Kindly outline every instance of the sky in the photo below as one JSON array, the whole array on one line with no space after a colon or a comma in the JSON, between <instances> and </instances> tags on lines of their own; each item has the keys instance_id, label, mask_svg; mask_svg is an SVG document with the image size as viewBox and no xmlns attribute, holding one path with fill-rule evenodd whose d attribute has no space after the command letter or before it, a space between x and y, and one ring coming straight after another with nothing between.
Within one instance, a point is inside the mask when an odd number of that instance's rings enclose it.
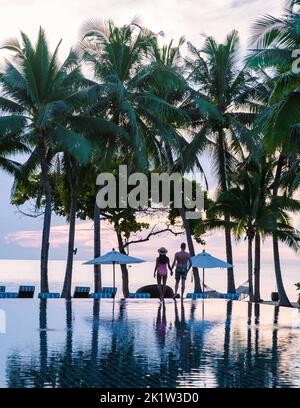
<instances>
[{"instance_id":1,"label":"sky","mask_svg":"<svg viewBox=\"0 0 300 408\"><path fill-rule=\"evenodd\" d=\"M80 29L85 21L111 19L117 24L129 23L136 15L142 24L157 33L163 30L165 40L179 39L182 35L198 47L202 40L201 34L213 35L218 41L222 41L228 32L235 28L239 31L241 38L241 47L244 52L247 48L251 25L258 17L264 14L280 15L282 8L282 0L120 0L0 0L1 13L0 36L0 43L9 38L18 37L21 29L34 39L40 25L45 29L52 49L56 46L59 40L63 39L60 56L65 58L70 48L80 39ZM9 204L13 179L0 172L0 259L39 259L41 238L42 217L32 218L22 215ZM68 227L64 219L53 216L52 225L50 259L65 259ZM76 245L79 249L78 256L81 259L91 258L93 251L92 223L88 222L80 222L77 229ZM156 248L161 245L168 246L171 251L176 249L183 238L161 236L134 248L134 253L141 256L146 253L155 255ZM211 233L207 238L207 245L220 256L225 254L223 233ZM102 247L104 251L116 245L114 236L108 226L104 225L102 232ZM210 171L210 161L207 157L202 160L209 179L210 188L214 190L215 180ZM245 243L238 246L237 258L246 261L246 252ZM264 249L265 259L270 261L273 256L268 242ZM293 262L297 258L284 248L284 255ZM0 50L0 62L8 55ZM299 225L298 219L295 224Z\"/></svg>"}]
</instances>

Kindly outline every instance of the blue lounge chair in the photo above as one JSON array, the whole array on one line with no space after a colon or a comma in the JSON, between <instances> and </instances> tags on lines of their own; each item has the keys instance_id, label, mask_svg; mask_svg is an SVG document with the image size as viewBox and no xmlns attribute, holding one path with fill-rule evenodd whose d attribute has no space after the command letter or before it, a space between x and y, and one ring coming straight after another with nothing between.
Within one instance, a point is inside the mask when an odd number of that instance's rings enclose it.
<instances>
[{"instance_id":1,"label":"blue lounge chair","mask_svg":"<svg viewBox=\"0 0 300 408\"><path fill-rule=\"evenodd\" d=\"M2 293L6 291L6 287L4 286L0 286L0 293Z\"/></svg>"},{"instance_id":2,"label":"blue lounge chair","mask_svg":"<svg viewBox=\"0 0 300 408\"><path fill-rule=\"evenodd\" d=\"M19 287L19 291L18 296L20 298L32 298L34 297L35 287L36 286L32 286L22 285Z\"/></svg>"},{"instance_id":3,"label":"blue lounge chair","mask_svg":"<svg viewBox=\"0 0 300 408\"><path fill-rule=\"evenodd\" d=\"M90 294L90 297L96 299L102 299L102 298L106 299L110 298L111 300L113 297L111 293L97 292L99 293L94 293Z\"/></svg>"},{"instance_id":4,"label":"blue lounge chair","mask_svg":"<svg viewBox=\"0 0 300 408\"><path fill-rule=\"evenodd\" d=\"M39 292L38 298L43 299L49 299L56 298L60 298L60 293L53 293L45 292L41 292L40 294Z\"/></svg>"},{"instance_id":5,"label":"blue lounge chair","mask_svg":"<svg viewBox=\"0 0 300 408\"><path fill-rule=\"evenodd\" d=\"M129 298L150 298L150 293L129 293Z\"/></svg>"},{"instance_id":6,"label":"blue lounge chair","mask_svg":"<svg viewBox=\"0 0 300 408\"><path fill-rule=\"evenodd\" d=\"M89 298L90 291L90 287L82 287L76 286L75 289L73 297L76 298Z\"/></svg>"},{"instance_id":7,"label":"blue lounge chair","mask_svg":"<svg viewBox=\"0 0 300 408\"><path fill-rule=\"evenodd\" d=\"M111 287L103 287L102 289L102 293L110 293L111 295L111 297L115 297L117 292L117 288Z\"/></svg>"},{"instance_id":8,"label":"blue lounge chair","mask_svg":"<svg viewBox=\"0 0 300 408\"><path fill-rule=\"evenodd\" d=\"M188 293L187 296L188 299L206 299L208 298L208 294L204 293Z\"/></svg>"},{"instance_id":9,"label":"blue lounge chair","mask_svg":"<svg viewBox=\"0 0 300 408\"><path fill-rule=\"evenodd\" d=\"M3 298L18 298L19 296L19 295L16 291L15 293L13 292L0 292L0 299Z\"/></svg>"},{"instance_id":10,"label":"blue lounge chair","mask_svg":"<svg viewBox=\"0 0 300 408\"><path fill-rule=\"evenodd\" d=\"M229 300L239 300L239 294L236 294L227 293L223 294L220 294L220 298L226 299Z\"/></svg>"}]
</instances>

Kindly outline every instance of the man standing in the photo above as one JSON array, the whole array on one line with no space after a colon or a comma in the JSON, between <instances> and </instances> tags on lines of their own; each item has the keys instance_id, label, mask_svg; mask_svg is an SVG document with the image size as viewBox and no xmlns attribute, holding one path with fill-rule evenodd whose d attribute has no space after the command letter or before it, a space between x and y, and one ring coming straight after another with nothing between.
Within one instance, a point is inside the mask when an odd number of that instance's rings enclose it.
<instances>
[{"instance_id":1,"label":"man standing","mask_svg":"<svg viewBox=\"0 0 300 408\"><path fill-rule=\"evenodd\" d=\"M176 299L179 285L181 279L181 299L183 299L183 297L185 289L185 283L187 276L188 273L192 265L192 262L190 254L186 251L186 244L182 242L181 247L181 251L176 253L172 267L172 269L173 269L176 263L175 278L176 282L175 286L175 290L174 299Z\"/></svg>"}]
</instances>

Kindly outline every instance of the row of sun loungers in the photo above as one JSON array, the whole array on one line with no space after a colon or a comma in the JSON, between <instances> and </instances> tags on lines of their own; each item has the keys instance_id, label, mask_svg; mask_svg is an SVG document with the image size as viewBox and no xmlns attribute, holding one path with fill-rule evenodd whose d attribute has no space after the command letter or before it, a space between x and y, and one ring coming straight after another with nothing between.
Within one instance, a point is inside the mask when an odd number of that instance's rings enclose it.
<instances>
[{"instance_id":1,"label":"row of sun loungers","mask_svg":"<svg viewBox=\"0 0 300 408\"><path fill-rule=\"evenodd\" d=\"M18 292L6 292L6 287L4 286L0 286L0 298L33 298L35 290L35 286L21 285Z\"/></svg>"},{"instance_id":2,"label":"row of sun loungers","mask_svg":"<svg viewBox=\"0 0 300 408\"><path fill-rule=\"evenodd\" d=\"M236 293L235 294L225 293L217 293L213 294L209 293L188 293L187 296L187 298L192 299L202 299L215 298L231 300L240 300L240 294Z\"/></svg>"},{"instance_id":3,"label":"row of sun loungers","mask_svg":"<svg viewBox=\"0 0 300 408\"><path fill-rule=\"evenodd\" d=\"M114 298L117 292L117 288L109 287L103 287L102 292L98 293L90 293L90 287L77 286L74 291L73 298L91 298L95 299L110 298ZM21 285L18 292L6 292L6 286L0 286L0 298L33 298L35 291L35 286L31 286ZM217 292L214 293L206 292L204 293L188 293L187 296L188 299L199 299L216 298L220 298L230 300L240 300L240 293L232 294L225 294ZM42 292L37 296L41 299L47 299L60 298L60 293L46 292ZM140 298L145 299L150 298L150 293L130 293L128 298Z\"/></svg>"},{"instance_id":4,"label":"row of sun loungers","mask_svg":"<svg viewBox=\"0 0 300 408\"><path fill-rule=\"evenodd\" d=\"M91 298L95 299L108 298L114 298L117 292L117 288L109 287L103 287L102 292L98 293L90 293L90 287L85 287L77 286L74 291L73 298ZM6 292L6 286L0 286L0 298L33 298L35 291L35 286L31 286L21 285L18 292ZM60 293L48 292L42 292L37 295L41 299L55 299L60 298ZM128 298L150 298L150 293L130 293Z\"/></svg>"}]
</instances>

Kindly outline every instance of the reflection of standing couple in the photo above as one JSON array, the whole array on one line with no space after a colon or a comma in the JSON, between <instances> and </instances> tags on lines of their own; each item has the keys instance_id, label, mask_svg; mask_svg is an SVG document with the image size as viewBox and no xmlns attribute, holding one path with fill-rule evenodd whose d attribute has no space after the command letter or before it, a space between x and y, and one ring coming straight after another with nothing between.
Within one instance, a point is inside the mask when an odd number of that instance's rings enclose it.
<instances>
[{"instance_id":1,"label":"reflection of standing couple","mask_svg":"<svg viewBox=\"0 0 300 408\"><path fill-rule=\"evenodd\" d=\"M185 315L185 309L183 301L179 310L177 302L174 302L175 311L174 309L175 318L174 325L175 330L176 344L179 349L182 358L188 359L187 354L189 354L189 349L191 342L191 336L189 324L186 320ZM166 315L166 306L164 302L161 302L158 309L155 328L156 330L157 339L161 349L165 348L168 327ZM194 317L191 310L190 322L193 321ZM171 329L171 325L169 328Z\"/></svg>"},{"instance_id":2,"label":"reflection of standing couple","mask_svg":"<svg viewBox=\"0 0 300 408\"><path fill-rule=\"evenodd\" d=\"M167 279L168 275L168 268L170 271L172 277L173 273L173 269L176 265L175 274L175 293L173 298L176 299L179 285L181 280L181 299L183 299L185 288L185 282L189 271L192 265L191 256L186 250L186 244L182 242L181 246L181 250L175 254L174 260L172 266L170 266L170 261L166 254L168 253L167 249L163 247L158 250L159 254L157 258L154 273L154 277L158 276L157 277L157 281L160 295L160 300L163 301L165 296Z\"/></svg>"}]
</instances>

